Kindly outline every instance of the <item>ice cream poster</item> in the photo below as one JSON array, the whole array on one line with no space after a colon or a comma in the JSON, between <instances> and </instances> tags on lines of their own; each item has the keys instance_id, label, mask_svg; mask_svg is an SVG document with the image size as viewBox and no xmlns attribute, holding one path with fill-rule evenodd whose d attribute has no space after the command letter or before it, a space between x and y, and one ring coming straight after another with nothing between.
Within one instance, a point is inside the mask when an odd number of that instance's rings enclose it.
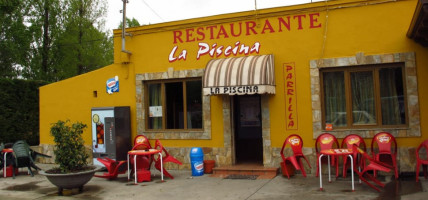
<instances>
[{"instance_id":1,"label":"ice cream poster","mask_svg":"<svg viewBox=\"0 0 428 200\"><path fill-rule=\"evenodd\" d=\"M106 89L108 94L113 94L115 92L119 92L119 83L118 76L113 77L115 78L111 78L107 80L106 85Z\"/></svg>"}]
</instances>

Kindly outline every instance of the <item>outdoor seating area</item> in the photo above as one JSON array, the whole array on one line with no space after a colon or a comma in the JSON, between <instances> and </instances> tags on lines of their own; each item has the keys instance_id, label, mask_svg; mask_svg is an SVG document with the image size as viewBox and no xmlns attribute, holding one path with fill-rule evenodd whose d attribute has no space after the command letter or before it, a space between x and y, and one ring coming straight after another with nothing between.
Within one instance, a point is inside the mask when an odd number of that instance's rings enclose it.
<instances>
[{"instance_id":1,"label":"outdoor seating area","mask_svg":"<svg viewBox=\"0 0 428 200\"><path fill-rule=\"evenodd\" d=\"M0 166L0 170L3 169L3 177L8 177L13 176L14 180L19 168L27 168L29 175L34 176L32 168L37 171L42 169L35 165L35 161L38 156L50 158L51 156L40 153L31 149L27 142L23 140L19 140L14 143L9 143L5 144L1 143L0 147L1 151Z\"/></svg>"},{"instance_id":2,"label":"outdoor seating area","mask_svg":"<svg viewBox=\"0 0 428 200\"><path fill-rule=\"evenodd\" d=\"M180 0L170 1L96 0L30 1L4 1L0 7L3 22L0 44L0 125L0 199L64 199L56 196L69 196L73 199L231 199L235 200L274 199L377 199L426 199L428 195L428 124L423 123L428 117L428 44L428 0L325 0L279 1L265 0L243 1L212 1Z\"/></svg>"},{"instance_id":3,"label":"outdoor seating area","mask_svg":"<svg viewBox=\"0 0 428 200\"><path fill-rule=\"evenodd\" d=\"M375 135L372 140L372 145L371 152L367 153L365 142L363 138L355 134L351 134L342 139L340 144L338 139L333 134L325 134L316 139L317 147L328 144L332 146L320 148L317 153L317 173L313 175L319 178L320 189L324 190L322 183L322 162L324 157L328 167L329 179L331 181L330 167L335 165L336 175L338 179L337 170L343 163L343 178L347 177L348 168L351 168L352 191L355 191L354 182L358 179L360 184L363 182L375 190L380 193L384 192L385 180L379 180L377 172L391 173L395 180L397 166L392 166L393 162L391 157L381 159L383 155L395 156L396 140L390 133L382 132ZM125 177L119 175L124 174L128 172L128 183L134 176L134 183L145 182L152 182L151 166L154 164L156 169L161 173L161 183L164 176L174 179L173 175L165 169L164 163L169 162L181 165L183 163L168 153L159 140L154 140L153 146L145 135L139 135L134 138L134 143L132 149L128 152L129 160L118 161L105 157L96 159L104 164L107 172L95 174L95 177L105 178L111 180ZM28 144L24 141L18 141L13 144L1 144L2 151L1 160L1 166L14 167L11 169L23 168L27 168L30 175L35 176L30 169L41 170L35 164L35 156L48 156L29 149ZM290 183L297 181L302 178L307 178L305 167L312 167L307 157L302 153L303 142L302 138L296 134L292 134L287 137L281 150L281 157L283 162L288 164L301 172L301 176L290 178L294 172L285 171L285 175ZM425 178L427 178L426 170L428 163L425 156L419 156L419 151L425 153L428 148L428 139L418 146L416 153L418 161L416 168L416 183L418 180L418 173L420 165L423 166ZM329 191L336 187L334 183L330 183L328 187ZM303 162L307 162L307 166L303 166ZM390 147L391 151L388 151L386 147ZM347 184L342 184L345 189ZM284 171L288 168L282 168ZM354 180L354 173L356 176Z\"/></svg>"},{"instance_id":4,"label":"outdoor seating area","mask_svg":"<svg viewBox=\"0 0 428 200\"><path fill-rule=\"evenodd\" d=\"M103 164L108 172L101 175L95 173L95 177L105 178L110 179L115 179L120 174L124 174L128 170L128 180L130 180L132 176L136 185L139 182L151 181L151 172L150 170L153 163L154 163L156 169L160 171L161 175L161 179L163 182L165 176L171 179L175 178L164 168L164 163L169 162L175 163L181 165L183 164L168 153L159 140L155 140L155 144L154 149L149 140L146 136L142 135L137 135L134 139L134 144L132 148L128 153L127 160L117 161L107 157L97 158L97 160ZM127 163L127 168L125 168L125 163Z\"/></svg>"},{"instance_id":5,"label":"outdoor seating area","mask_svg":"<svg viewBox=\"0 0 428 200\"><path fill-rule=\"evenodd\" d=\"M321 165L326 164L328 165L329 182L331 182L331 166L335 167L335 177L339 178L339 170L340 162L342 161L343 178L347 177L348 168L351 168L352 175L356 173L359 178L359 182L363 181L375 190L380 191L379 187L384 187L384 184L377 180L378 170L387 173L392 172L393 177L397 180L399 176L398 166L396 161L397 157L397 143L395 137L391 134L387 132L378 132L371 140L370 156L367 152L366 144L363 138L356 134L350 134L343 138L339 147L339 140L332 134L328 133L324 133L318 136L315 142L315 146L317 162L317 168L315 176L320 178L320 189L323 190L322 181L322 174ZM299 135L292 134L286 138L280 153L284 163L291 163L294 168L302 172L303 177L307 176L300 160L302 158L306 159L301 150L303 143ZM427 155L420 159L419 152L422 148L428 149L428 139L419 146L416 152L417 163L416 168L416 183L418 180L420 165L423 165L424 175L427 179L427 168L428 164ZM294 154L288 157L284 155L284 149L289 143L293 153ZM287 168L283 166L282 170L285 170L285 175L290 179ZM354 189L354 181L352 176L352 191ZM309 168L311 165L307 160ZM369 180L374 183L369 182Z\"/></svg>"},{"instance_id":6,"label":"outdoor seating area","mask_svg":"<svg viewBox=\"0 0 428 200\"><path fill-rule=\"evenodd\" d=\"M325 187L325 191L319 191L319 180L314 178L314 174L309 174L306 178L299 174L289 179L283 176L277 176L272 179L241 180L218 178L214 178L209 175L190 178L190 170L169 170L170 173L174 175L174 180L170 181L161 182L159 178L149 182L139 183L138 185L128 182L126 174L119 175L117 179L111 181L101 178L92 178L86 185L80 194L77 189L64 191L63 197L59 197L57 189L41 175L36 173L34 177L27 175L18 176L16 179L8 178L0 178L0 182L1 198L6 197L17 199L57 199L61 198L84 199L110 199L119 198L123 200L128 199L172 199L213 199L299 199L303 200L308 199L376 199L380 200L399 199L423 199L427 196L428 181L422 180L418 183L421 187L415 187L414 180L403 182L403 188L396 187L395 181L386 183L385 189L378 192L365 184L360 185L356 183L356 192L350 192L350 184L346 184L342 181L335 181L329 184ZM49 169L53 165L47 164L36 164L43 169Z\"/></svg>"}]
</instances>

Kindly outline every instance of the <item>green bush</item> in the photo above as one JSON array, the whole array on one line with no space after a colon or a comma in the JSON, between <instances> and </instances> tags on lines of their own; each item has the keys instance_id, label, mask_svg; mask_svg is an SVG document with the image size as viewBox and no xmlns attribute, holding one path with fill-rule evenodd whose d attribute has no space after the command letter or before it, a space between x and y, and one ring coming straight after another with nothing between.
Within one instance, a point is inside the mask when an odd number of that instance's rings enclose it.
<instances>
[{"instance_id":1,"label":"green bush","mask_svg":"<svg viewBox=\"0 0 428 200\"><path fill-rule=\"evenodd\" d=\"M46 81L22 80L16 79L12 80L8 79L0 79L0 141L4 143L13 143L19 140L26 140L29 145L39 145L39 87L48 83Z\"/></svg>"},{"instance_id":2,"label":"green bush","mask_svg":"<svg viewBox=\"0 0 428 200\"><path fill-rule=\"evenodd\" d=\"M61 171L63 173L78 171L84 168L87 164L87 160L89 156L86 150L84 145L84 141L82 137L83 130L88 126L80 122L72 123L74 124L69 125L70 121L69 120L63 121L59 120L58 122L52 124L50 132L54 138L55 146L54 152L55 156L55 163L58 164Z\"/></svg>"}]
</instances>

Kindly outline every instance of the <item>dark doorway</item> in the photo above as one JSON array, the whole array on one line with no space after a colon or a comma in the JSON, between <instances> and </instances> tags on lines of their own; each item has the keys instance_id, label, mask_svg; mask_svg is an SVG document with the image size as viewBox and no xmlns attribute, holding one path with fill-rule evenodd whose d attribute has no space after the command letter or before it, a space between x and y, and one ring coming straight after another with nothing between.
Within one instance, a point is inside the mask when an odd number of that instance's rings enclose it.
<instances>
[{"instance_id":1,"label":"dark doorway","mask_svg":"<svg viewBox=\"0 0 428 200\"><path fill-rule=\"evenodd\" d=\"M261 100L260 95L245 95L241 96L237 95L233 97L234 101L234 119L235 133L234 137L235 145L235 152L236 164L249 163L254 163L263 164L263 150L262 131Z\"/></svg>"}]
</instances>

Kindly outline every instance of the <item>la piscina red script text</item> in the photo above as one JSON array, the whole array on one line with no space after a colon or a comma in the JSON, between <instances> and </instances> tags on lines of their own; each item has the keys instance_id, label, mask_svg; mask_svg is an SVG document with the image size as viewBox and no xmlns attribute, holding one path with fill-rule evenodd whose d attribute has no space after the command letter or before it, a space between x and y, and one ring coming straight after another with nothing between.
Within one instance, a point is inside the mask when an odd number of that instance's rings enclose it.
<instances>
[{"instance_id":1,"label":"la piscina red script text","mask_svg":"<svg viewBox=\"0 0 428 200\"><path fill-rule=\"evenodd\" d=\"M247 55L255 53L259 53L261 45L258 41L250 44L241 43L238 39L234 44L218 44L215 42L207 43L207 40L213 40L233 38L238 38L240 37L283 32L296 30L320 28L323 26L319 21L320 13L312 13L310 14L302 14L283 17L279 17L275 19L256 20L250 21L231 23L227 25L214 25L194 28L190 28L182 30L173 31L173 44L177 44L171 51L169 55L169 62L173 62L181 60L186 60L188 51L185 49L180 49L178 45L184 43L198 42L196 58L199 60L202 56L219 57L223 55L227 57L233 55Z\"/></svg>"}]
</instances>

